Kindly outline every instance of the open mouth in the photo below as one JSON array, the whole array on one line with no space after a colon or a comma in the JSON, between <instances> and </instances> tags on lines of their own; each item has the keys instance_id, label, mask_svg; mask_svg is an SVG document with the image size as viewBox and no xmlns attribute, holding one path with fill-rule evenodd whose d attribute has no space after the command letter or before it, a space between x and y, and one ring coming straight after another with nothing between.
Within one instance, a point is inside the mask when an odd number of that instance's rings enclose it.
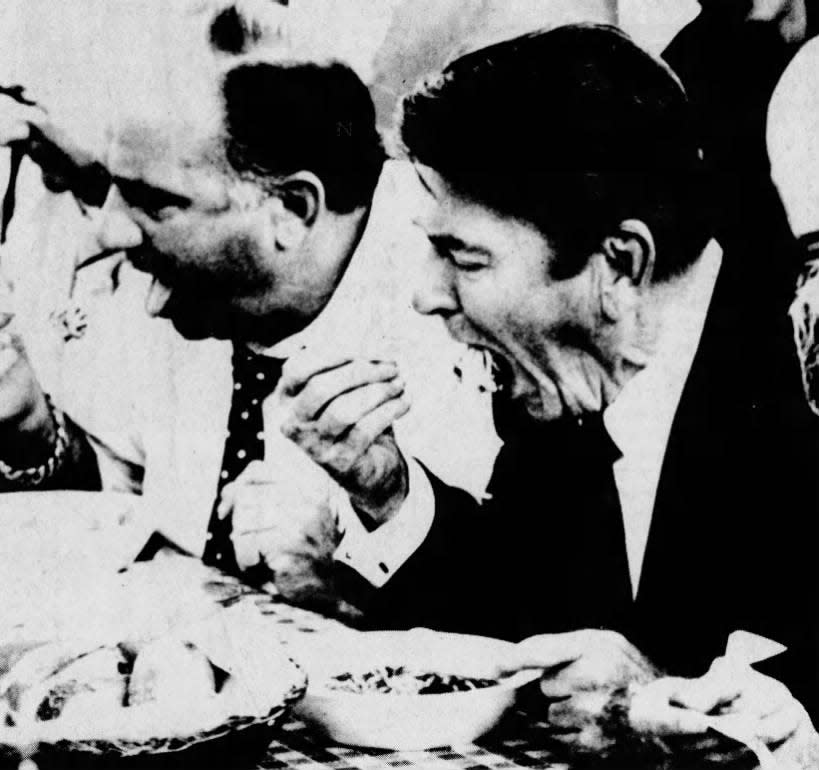
<instances>
[{"instance_id":1,"label":"open mouth","mask_svg":"<svg viewBox=\"0 0 819 770\"><path fill-rule=\"evenodd\" d=\"M485 346L466 343L468 348L453 368L456 377L462 382L466 378L477 380L477 387L482 392L496 392L510 389L513 378L513 372L511 364L501 355ZM468 372L473 376L468 377Z\"/></svg>"}]
</instances>

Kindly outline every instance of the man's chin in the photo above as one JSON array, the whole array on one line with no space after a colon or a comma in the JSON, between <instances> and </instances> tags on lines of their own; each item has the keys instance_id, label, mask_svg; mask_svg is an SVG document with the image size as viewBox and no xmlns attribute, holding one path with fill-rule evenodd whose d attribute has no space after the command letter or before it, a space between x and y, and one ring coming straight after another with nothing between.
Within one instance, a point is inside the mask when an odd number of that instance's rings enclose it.
<instances>
[{"instance_id":1,"label":"man's chin","mask_svg":"<svg viewBox=\"0 0 819 770\"><path fill-rule=\"evenodd\" d=\"M220 329L199 319L194 320L187 318L173 317L169 319L178 333L185 338L191 340L199 340L212 338L219 339L228 339L229 337L227 330Z\"/></svg>"},{"instance_id":2,"label":"man's chin","mask_svg":"<svg viewBox=\"0 0 819 770\"><path fill-rule=\"evenodd\" d=\"M171 322L178 333L185 338L191 340L200 340L209 338L226 339L231 338L231 326L224 310L204 301L192 304L180 299L177 295L172 295L171 299L159 316Z\"/></svg>"}]
</instances>

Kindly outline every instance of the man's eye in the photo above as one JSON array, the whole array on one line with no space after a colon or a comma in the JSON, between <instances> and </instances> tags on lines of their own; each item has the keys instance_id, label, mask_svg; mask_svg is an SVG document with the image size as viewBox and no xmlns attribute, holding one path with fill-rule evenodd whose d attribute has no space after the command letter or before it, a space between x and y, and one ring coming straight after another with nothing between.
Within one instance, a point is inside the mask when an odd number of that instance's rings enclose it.
<instances>
[{"instance_id":1,"label":"man's eye","mask_svg":"<svg viewBox=\"0 0 819 770\"><path fill-rule=\"evenodd\" d=\"M485 268L486 264L482 262L454 257L452 261L458 271L467 272L476 272Z\"/></svg>"},{"instance_id":2,"label":"man's eye","mask_svg":"<svg viewBox=\"0 0 819 770\"><path fill-rule=\"evenodd\" d=\"M153 219L159 219L166 215L174 210L187 209L191 204L191 200L186 197L139 183L118 182L118 185L123 198L130 207L139 211Z\"/></svg>"}]
</instances>

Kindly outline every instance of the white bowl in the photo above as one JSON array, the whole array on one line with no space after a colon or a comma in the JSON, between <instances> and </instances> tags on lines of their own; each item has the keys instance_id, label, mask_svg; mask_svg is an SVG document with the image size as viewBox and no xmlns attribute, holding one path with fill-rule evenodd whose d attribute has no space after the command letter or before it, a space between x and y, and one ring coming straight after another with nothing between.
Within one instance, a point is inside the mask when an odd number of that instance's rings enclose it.
<instances>
[{"instance_id":1,"label":"white bowl","mask_svg":"<svg viewBox=\"0 0 819 770\"><path fill-rule=\"evenodd\" d=\"M308 671L309 684L306 696L295 708L300 717L337 742L351 745L402 750L418 750L432 747L464 744L472 742L496 726L504 714L515 702L519 688L539 677L539 671L523 671L500 680L498 684L469 691L437 694L354 693L330 689L327 685L332 677L345 673L361 674L381 666L404 667L415 671L483 678L496 678L498 665L508 654L511 643L485 637L455 634L443 634L422 629L406 632L377 632L343 635L329 643L326 639L301 651L299 659Z\"/></svg>"}]
</instances>

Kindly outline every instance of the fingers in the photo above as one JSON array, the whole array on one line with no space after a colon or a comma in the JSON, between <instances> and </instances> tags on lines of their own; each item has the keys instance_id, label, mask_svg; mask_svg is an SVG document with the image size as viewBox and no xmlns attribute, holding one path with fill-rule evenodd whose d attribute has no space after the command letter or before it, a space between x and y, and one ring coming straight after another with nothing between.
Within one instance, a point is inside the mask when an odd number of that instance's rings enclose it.
<instances>
[{"instance_id":1,"label":"fingers","mask_svg":"<svg viewBox=\"0 0 819 770\"><path fill-rule=\"evenodd\" d=\"M7 96L0 96L0 145L5 145L20 141L25 141L31 138L31 127L41 124L45 119L45 113L41 108L22 104Z\"/></svg>"},{"instance_id":2,"label":"fingers","mask_svg":"<svg viewBox=\"0 0 819 770\"><path fill-rule=\"evenodd\" d=\"M286 395L292 396L298 394L311 379L322 373L329 372L354 360L352 356L346 353L314 354L304 352L296 356L291 357L284 365L279 387Z\"/></svg>"},{"instance_id":3,"label":"fingers","mask_svg":"<svg viewBox=\"0 0 819 770\"><path fill-rule=\"evenodd\" d=\"M409 411L410 404L403 396L403 384L372 385L334 401L316 423L303 423L291 419L281 426L282 432L286 437L301 447L320 465L333 474L346 474L351 467L394 422Z\"/></svg>"},{"instance_id":4,"label":"fingers","mask_svg":"<svg viewBox=\"0 0 819 770\"><path fill-rule=\"evenodd\" d=\"M234 531L231 538L233 544L236 561L240 569L245 570L257 566L262 560L259 542L257 538L245 536Z\"/></svg>"},{"instance_id":5,"label":"fingers","mask_svg":"<svg viewBox=\"0 0 819 770\"><path fill-rule=\"evenodd\" d=\"M20 356L18 352L12 347L9 346L0 348L0 380L11 371L12 368L18 363Z\"/></svg>"},{"instance_id":6,"label":"fingers","mask_svg":"<svg viewBox=\"0 0 819 770\"><path fill-rule=\"evenodd\" d=\"M619 636L611 632L592 630L581 630L572 632L553 634L547 634L531 637L517 644L507 660L503 662L504 671L511 672L528 668L553 668L566 666L577 660L592 649Z\"/></svg>"},{"instance_id":7,"label":"fingers","mask_svg":"<svg viewBox=\"0 0 819 770\"><path fill-rule=\"evenodd\" d=\"M778 710L762 718L757 724L755 731L756 737L769 746L773 746L783 743L794 735L805 722L809 720L804 708L794 699L789 703Z\"/></svg>"},{"instance_id":8,"label":"fingers","mask_svg":"<svg viewBox=\"0 0 819 770\"><path fill-rule=\"evenodd\" d=\"M705 735L711 724L711 718L702 712L690 710L674 703L678 692L689 680L673 677L667 677L640 688L633 695L629 709L629 722L637 732L665 737L675 735Z\"/></svg>"},{"instance_id":9,"label":"fingers","mask_svg":"<svg viewBox=\"0 0 819 770\"><path fill-rule=\"evenodd\" d=\"M364 388L360 388L337 399L328 408L320 420L322 433L327 437L337 438L354 426L364 424L366 417L387 402L402 396L404 392L404 383L399 379L394 379L387 382L375 384ZM383 429L374 434L378 435Z\"/></svg>"},{"instance_id":10,"label":"fingers","mask_svg":"<svg viewBox=\"0 0 819 770\"><path fill-rule=\"evenodd\" d=\"M6 374L19 362L25 357L25 349L22 340L19 336L8 330L8 327L3 327L0 331L0 379Z\"/></svg>"},{"instance_id":11,"label":"fingers","mask_svg":"<svg viewBox=\"0 0 819 770\"><path fill-rule=\"evenodd\" d=\"M294 409L295 417L300 420L307 421L316 419L323 410L346 395L376 384L382 385L375 391L388 390L393 386L386 383L396 380L398 373L397 367L391 363L375 363L358 360L353 361L314 375L302 388Z\"/></svg>"},{"instance_id":12,"label":"fingers","mask_svg":"<svg viewBox=\"0 0 819 770\"><path fill-rule=\"evenodd\" d=\"M804 709L781 683L748 668L749 675L738 674L729 689L725 689L726 679L722 681L723 690L717 689L717 680L711 672L698 679L665 678L640 688L633 695L629 709L629 722L635 730L662 737L683 736L704 736L710 728L731 737L746 736L748 740L759 740L770 746L775 746L791 738L809 719ZM732 703L730 710L718 715L684 705L683 702L703 706L728 702ZM697 688L705 689L705 695L698 695Z\"/></svg>"},{"instance_id":13,"label":"fingers","mask_svg":"<svg viewBox=\"0 0 819 770\"><path fill-rule=\"evenodd\" d=\"M741 687L737 680L721 674L711 675L706 675L698 679L681 680L678 687L671 697L672 702L677 706L707 714L729 706L741 695Z\"/></svg>"},{"instance_id":14,"label":"fingers","mask_svg":"<svg viewBox=\"0 0 819 770\"><path fill-rule=\"evenodd\" d=\"M363 454L375 441L382 434L391 427L394 422L404 416L410 410L410 403L405 399L398 397L402 395L404 391L400 391L395 395L389 395L389 399L375 408L360 417L346 418L340 423L350 426L347 442L351 450L351 455L356 458Z\"/></svg>"}]
</instances>

